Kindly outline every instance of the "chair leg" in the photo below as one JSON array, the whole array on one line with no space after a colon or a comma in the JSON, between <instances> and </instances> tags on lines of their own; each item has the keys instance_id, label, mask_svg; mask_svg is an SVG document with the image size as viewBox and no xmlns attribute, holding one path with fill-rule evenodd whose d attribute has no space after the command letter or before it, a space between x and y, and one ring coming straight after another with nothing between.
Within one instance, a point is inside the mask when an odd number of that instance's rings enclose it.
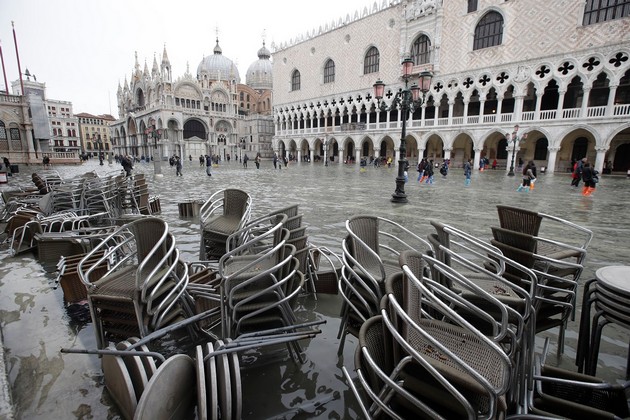
<instances>
[{"instance_id":1,"label":"chair leg","mask_svg":"<svg viewBox=\"0 0 630 420\"><path fill-rule=\"evenodd\" d=\"M564 352L564 350L565 332L568 320L565 320L563 324L559 326L558 342L557 347L557 356L558 358L562 356Z\"/></svg>"},{"instance_id":2,"label":"chair leg","mask_svg":"<svg viewBox=\"0 0 630 420\"><path fill-rule=\"evenodd\" d=\"M588 375L595 376L596 374L598 357L602 332L604 326L610 322L604 318L601 318L602 311L600 311L594 316L593 323L594 328L592 332L589 356L587 363L586 374ZM597 322L594 321L597 319Z\"/></svg>"},{"instance_id":3,"label":"chair leg","mask_svg":"<svg viewBox=\"0 0 630 420\"><path fill-rule=\"evenodd\" d=\"M589 352L590 326L590 312L591 306L594 300L593 294L595 289L591 289L591 286L597 279L589 279L584 286L584 291L580 321L577 350L576 355L576 364L579 373L583 373L585 366L587 356Z\"/></svg>"}]
</instances>

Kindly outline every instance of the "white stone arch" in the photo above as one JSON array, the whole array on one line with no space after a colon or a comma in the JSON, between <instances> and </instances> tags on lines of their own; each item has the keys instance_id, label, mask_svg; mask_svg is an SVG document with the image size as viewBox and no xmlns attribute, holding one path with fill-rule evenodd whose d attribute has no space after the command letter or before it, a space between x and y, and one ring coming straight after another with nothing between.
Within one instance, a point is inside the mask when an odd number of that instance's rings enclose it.
<instances>
[{"instance_id":1,"label":"white stone arch","mask_svg":"<svg viewBox=\"0 0 630 420\"><path fill-rule=\"evenodd\" d=\"M604 146L602 143L602 138L598 130L595 130L591 125L579 123L574 125L564 128L564 130L560 132L558 137L559 141L558 148L563 140L567 138L570 134L575 132L579 130L583 130L587 132L592 135L595 141L594 147Z\"/></svg>"},{"instance_id":2,"label":"white stone arch","mask_svg":"<svg viewBox=\"0 0 630 420\"><path fill-rule=\"evenodd\" d=\"M611 144L613 139L623 131L626 130L630 129L630 122L629 122L622 124L617 127L608 135L606 139L604 139L604 143L600 146L606 147L610 147Z\"/></svg>"}]
</instances>

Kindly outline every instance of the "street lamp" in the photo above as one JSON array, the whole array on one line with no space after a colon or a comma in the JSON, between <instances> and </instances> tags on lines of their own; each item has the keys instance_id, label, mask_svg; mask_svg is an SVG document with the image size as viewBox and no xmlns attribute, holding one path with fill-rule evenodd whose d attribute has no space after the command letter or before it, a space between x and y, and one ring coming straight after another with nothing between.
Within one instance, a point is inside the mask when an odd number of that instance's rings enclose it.
<instances>
[{"instance_id":1,"label":"street lamp","mask_svg":"<svg viewBox=\"0 0 630 420\"><path fill-rule=\"evenodd\" d=\"M98 136L98 140L96 141L98 146L99 158L99 162L102 167L103 165L104 156L103 151L103 143L100 134ZM95 136L96 138L96 135L93 135L93 141Z\"/></svg>"},{"instance_id":2,"label":"street lamp","mask_svg":"<svg viewBox=\"0 0 630 420\"><path fill-rule=\"evenodd\" d=\"M323 143L324 151L324 159L325 163L324 166L327 167L328 165L328 159L327 155L328 147L328 143L329 141L328 136L326 133L325 138Z\"/></svg>"},{"instance_id":3,"label":"street lamp","mask_svg":"<svg viewBox=\"0 0 630 420\"><path fill-rule=\"evenodd\" d=\"M515 176L514 169L514 165L516 149L516 144L526 140L527 136L527 133L523 133L519 138L518 134L519 126L518 124L514 126L514 130L512 134L506 132L506 139L509 143L511 140L513 146L511 159L511 163L509 171L507 175L510 176Z\"/></svg>"},{"instance_id":4,"label":"street lamp","mask_svg":"<svg viewBox=\"0 0 630 420\"><path fill-rule=\"evenodd\" d=\"M162 176L161 165L161 155L160 150L157 143L161 138L162 134L162 129L156 129L155 125L151 125L145 132L149 138L152 138L154 143L154 149L157 156L154 156L154 176Z\"/></svg>"},{"instance_id":5,"label":"street lamp","mask_svg":"<svg viewBox=\"0 0 630 420\"><path fill-rule=\"evenodd\" d=\"M396 188L391 201L397 203L407 203L407 197L404 190L405 179L404 175L406 160L406 122L411 111L413 113L414 108L421 106L424 102L426 94L429 90L433 74L427 70L420 73L419 78L420 86L414 82L409 88L408 84L413 69L414 63L410 58L405 58L402 63L402 67L403 73L402 77L405 83L404 89L400 89L396 94L389 108L381 100L383 97L385 85L380 79L373 85L374 89L374 95L379 103L378 108L382 111L389 111L394 107L400 106L402 111L402 128L400 146L400 154L398 170L398 175L396 179Z\"/></svg>"}]
</instances>

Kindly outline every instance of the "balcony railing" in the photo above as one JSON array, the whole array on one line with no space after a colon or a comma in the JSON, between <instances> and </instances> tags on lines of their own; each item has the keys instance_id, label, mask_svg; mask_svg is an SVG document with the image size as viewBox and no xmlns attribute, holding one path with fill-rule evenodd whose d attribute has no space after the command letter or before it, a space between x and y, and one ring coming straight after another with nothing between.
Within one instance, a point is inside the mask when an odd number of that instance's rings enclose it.
<instances>
[{"instance_id":1,"label":"balcony railing","mask_svg":"<svg viewBox=\"0 0 630 420\"><path fill-rule=\"evenodd\" d=\"M409 119L406 127L414 129L441 127L458 127L470 125L484 125L507 124L512 125L513 123L543 121L548 122L562 122L573 123L590 119L619 119L625 121L630 117L630 104L615 105L610 109L606 106L601 106L582 108L570 108L559 110L524 111L520 115L520 121L514 113L508 113L481 115L457 116L439 118ZM293 129L282 129L277 132L276 136L286 136L341 132L386 131L401 130L401 121L395 120L393 121L378 121L345 123L333 126Z\"/></svg>"}]
</instances>

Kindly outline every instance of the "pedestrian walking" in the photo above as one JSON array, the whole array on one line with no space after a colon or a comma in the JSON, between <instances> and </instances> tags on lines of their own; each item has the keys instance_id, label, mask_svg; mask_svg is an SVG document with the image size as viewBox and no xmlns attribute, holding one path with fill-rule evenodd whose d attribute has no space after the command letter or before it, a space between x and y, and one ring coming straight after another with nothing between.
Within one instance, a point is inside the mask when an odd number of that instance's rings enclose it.
<instances>
[{"instance_id":1,"label":"pedestrian walking","mask_svg":"<svg viewBox=\"0 0 630 420\"><path fill-rule=\"evenodd\" d=\"M472 164L471 159L467 159L467 160L464 164L465 185L465 186L469 186L471 182L471 180Z\"/></svg>"},{"instance_id":2,"label":"pedestrian walking","mask_svg":"<svg viewBox=\"0 0 630 420\"><path fill-rule=\"evenodd\" d=\"M599 181L598 173L588 162L584 162L582 173L582 180L584 181L584 185L582 193L583 196L589 196L595 191L596 185Z\"/></svg>"},{"instance_id":3,"label":"pedestrian walking","mask_svg":"<svg viewBox=\"0 0 630 420\"><path fill-rule=\"evenodd\" d=\"M131 177L131 172L133 169L133 164L130 156L128 155L126 156L121 156L121 164L125 173L127 177Z\"/></svg>"},{"instance_id":4,"label":"pedestrian walking","mask_svg":"<svg viewBox=\"0 0 630 420\"><path fill-rule=\"evenodd\" d=\"M529 161L523 168L522 173L522 182L517 189L518 193L519 192L523 191L528 192L530 191L531 182L535 177L532 167L536 168L534 167L533 161Z\"/></svg>"},{"instance_id":5,"label":"pedestrian walking","mask_svg":"<svg viewBox=\"0 0 630 420\"><path fill-rule=\"evenodd\" d=\"M277 153L274 153L273 160L274 169L278 168L277 167L278 158Z\"/></svg>"},{"instance_id":6,"label":"pedestrian walking","mask_svg":"<svg viewBox=\"0 0 630 420\"><path fill-rule=\"evenodd\" d=\"M424 175L424 171L426 163L426 159L422 158L424 159L421 159L417 166L418 176L417 180L418 182L422 182Z\"/></svg>"},{"instance_id":7,"label":"pedestrian walking","mask_svg":"<svg viewBox=\"0 0 630 420\"><path fill-rule=\"evenodd\" d=\"M448 174L448 162L445 160L444 160L440 168L440 172L444 179Z\"/></svg>"},{"instance_id":8,"label":"pedestrian walking","mask_svg":"<svg viewBox=\"0 0 630 420\"><path fill-rule=\"evenodd\" d=\"M433 160L431 160L426 164L424 173L425 181L426 184L432 184L434 179L434 166Z\"/></svg>"},{"instance_id":9,"label":"pedestrian walking","mask_svg":"<svg viewBox=\"0 0 630 420\"><path fill-rule=\"evenodd\" d=\"M206 172L208 176L211 176L212 174L212 157L208 155L205 156Z\"/></svg>"},{"instance_id":10,"label":"pedestrian walking","mask_svg":"<svg viewBox=\"0 0 630 420\"><path fill-rule=\"evenodd\" d=\"M176 176L183 176L182 171L182 162L180 157L179 156L175 156L175 162L176 172Z\"/></svg>"},{"instance_id":11,"label":"pedestrian walking","mask_svg":"<svg viewBox=\"0 0 630 420\"><path fill-rule=\"evenodd\" d=\"M575 162L575 163L573 167L572 178L571 186L578 188L579 184L583 177L582 174L583 168L585 163L587 163L587 158L585 157Z\"/></svg>"},{"instance_id":12,"label":"pedestrian walking","mask_svg":"<svg viewBox=\"0 0 630 420\"><path fill-rule=\"evenodd\" d=\"M243 167L246 168L247 168L247 163L249 159L247 154L245 154L243 158Z\"/></svg>"},{"instance_id":13,"label":"pedestrian walking","mask_svg":"<svg viewBox=\"0 0 630 420\"><path fill-rule=\"evenodd\" d=\"M260 169L260 164L261 158L260 153L257 153L256 157L255 158L255 164L257 169Z\"/></svg>"}]
</instances>

